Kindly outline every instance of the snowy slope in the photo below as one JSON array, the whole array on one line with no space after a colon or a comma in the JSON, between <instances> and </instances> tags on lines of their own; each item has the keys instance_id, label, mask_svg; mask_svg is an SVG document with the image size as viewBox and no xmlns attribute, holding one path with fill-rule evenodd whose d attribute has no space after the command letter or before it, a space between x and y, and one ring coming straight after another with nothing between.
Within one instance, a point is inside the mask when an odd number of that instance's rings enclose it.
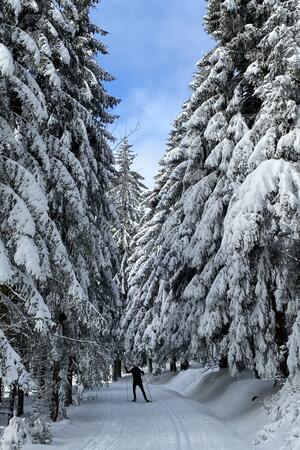
<instances>
[{"instance_id":1,"label":"snowy slope","mask_svg":"<svg viewBox=\"0 0 300 450\"><path fill-rule=\"evenodd\" d=\"M241 374L239 380L231 377L227 370L216 371L205 371L202 369L189 369L188 371L179 373L176 377L171 380L166 386L188 397L198 401L202 406L205 412L209 412L216 417L223 420L235 429L240 438L251 444L252 444L258 431L262 428L267 421L267 412L264 406L264 401L277 391L273 386L273 382L255 379L251 372L245 372Z\"/></svg>"}]
</instances>

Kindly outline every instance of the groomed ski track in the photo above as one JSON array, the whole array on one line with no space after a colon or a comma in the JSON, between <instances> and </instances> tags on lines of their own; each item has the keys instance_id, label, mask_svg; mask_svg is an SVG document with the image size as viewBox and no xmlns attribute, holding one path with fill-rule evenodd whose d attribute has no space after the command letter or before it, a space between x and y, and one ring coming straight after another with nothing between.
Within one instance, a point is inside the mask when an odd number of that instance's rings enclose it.
<instances>
[{"instance_id":1,"label":"groomed ski track","mask_svg":"<svg viewBox=\"0 0 300 450\"><path fill-rule=\"evenodd\" d=\"M154 402L145 404L139 391L137 391L138 403L128 402L126 396L126 383L124 379L103 389L98 399L91 400L80 407L72 407L69 411L69 421L54 426L54 440L51 446L43 445L26 446L26 449L44 450L48 449L55 450L186 450L250 450L249 444L240 440L233 428L210 415L201 404L183 396L162 386L149 385ZM128 390L131 395L131 381L129 377L128 382Z\"/></svg>"}]
</instances>

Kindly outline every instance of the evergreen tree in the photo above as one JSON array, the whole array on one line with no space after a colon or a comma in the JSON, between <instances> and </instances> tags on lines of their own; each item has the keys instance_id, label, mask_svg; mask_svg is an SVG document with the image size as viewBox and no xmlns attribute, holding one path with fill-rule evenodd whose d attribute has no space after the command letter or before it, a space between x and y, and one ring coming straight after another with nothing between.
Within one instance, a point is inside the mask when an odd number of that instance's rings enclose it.
<instances>
[{"instance_id":1,"label":"evergreen tree","mask_svg":"<svg viewBox=\"0 0 300 450\"><path fill-rule=\"evenodd\" d=\"M127 136L125 137L117 150L115 160L117 167L117 173L111 191L111 195L116 207L119 220L119 225L114 231L114 238L117 243L121 259L120 288L121 294L123 298L123 302L125 305L128 291L127 272L128 260L131 255L132 240L140 226L144 211L143 203L146 195L146 187L143 183L144 178L137 172L133 170L132 165L136 156L132 150L132 145L129 144Z\"/></svg>"},{"instance_id":2,"label":"evergreen tree","mask_svg":"<svg viewBox=\"0 0 300 450\"><path fill-rule=\"evenodd\" d=\"M116 103L104 90L102 82L112 79L95 62L94 58L97 52L106 53L105 47L95 39L94 33L103 31L90 24L89 17L90 2L78 2L72 6L71 2L63 2L60 9L53 5L56 15L47 8L41 10L41 41L47 40L51 53L62 52L53 62L50 78L42 74L42 81L51 115L48 125L48 145L51 157L51 170L48 186L50 211L63 243L68 259L54 276L60 282L47 293L47 303L52 305L52 313L59 329L60 341L54 343L54 352L50 359L52 369L54 409L52 414L53 418L60 415L58 404L60 400L61 385L68 383L68 371L75 367L85 385L101 380L102 372L108 370L108 358L101 342L111 329L111 306L118 293L113 283L114 269L117 255L110 235L108 219L110 215L109 203L105 193L112 175L112 156L106 142L107 134L104 127L113 119L106 111ZM60 301L62 286L65 291L62 306ZM48 66L49 58L45 53L45 66Z\"/></svg>"},{"instance_id":3,"label":"evergreen tree","mask_svg":"<svg viewBox=\"0 0 300 450\"><path fill-rule=\"evenodd\" d=\"M107 123L114 121L108 110L117 103L103 88L103 81L111 80L110 76L97 65L95 58L97 53L106 54L106 49L94 36L96 32L105 33L90 23L89 11L93 1L46 0L41 2L15 2L5 1L1 3L0 86L1 203L1 282L2 376L6 384L14 386L13 392L30 388L30 377L39 380L39 388L51 405L51 416L54 421L64 416L64 406L72 401L71 384L74 370L84 385L91 385L108 375L110 356L112 314L118 294L114 281L117 253L110 231L110 204L106 194L113 172L113 157L108 145ZM31 334L25 331L23 321ZM15 365L17 370L9 371ZM43 338L36 336L37 331Z\"/></svg>"},{"instance_id":4,"label":"evergreen tree","mask_svg":"<svg viewBox=\"0 0 300 450\"><path fill-rule=\"evenodd\" d=\"M192 94L183 111L183 120L175 142L165 155L164 186L157 184L156 199L143 230L151 229L153 217L163 218L150 245L142 238L135 255L142 255L142 263L133 265L129 285L130 301L123 321L128 351L145 351L161 361L174 356L181 358L195 357L221 363L227 361L234 375L247 366L262 377L287 376L287 344L295 352L295 339L287 341L297 316L298 295L297 258L299 227L299 177L297 148L298 132L297 98L298 94L298 9L295 1L255 2L211 0L208 4L207 29L218 41L217 47L202 59L192 83ZM289 365L295 366L296 357L289 357Z\"/></svg>"},{"instance_id":5,"label":"evergreen tree","mask_svg":"<svg viewBox=\"0 0 300 450\"><path fill-rule=\"evenodd\" d=\"M116 175L113 181L110 195L116 207L117 218L113 231L114 237L118 247L120 262L120 270L118 276L118 281L121 301L117 313L114 317L115 345L115 359L113 365L113 379L116 380L121 376L121 356L123 353L123 340L120 334L120 318L127 303L128 291L128 262L132 253L134 238L139 229L144 211L144 204L146 193L146 187L143 183L143 177L137 172L133 170L132 165L136 156L133 152L127 137L125 137L117 148L115 160L116 164Z\"/></svg>"},{"instance_id":6,"label":"evergreen tree","mask_svg":"<svg viewBox=\"0 0 300 450\"><path fill-rule=\"evenodd\" d=\"M32 36L26 31L26 27L20 22L21 6L18 2L3 1L0 7L1 24L0 29L1 36L0 53L0 140L1 218L0 222L1 232L1 286L0 291L1 323L1 377L4 385L11 387L11 398L10 405L13 410L17 394L21 403L24 392L32 388L32 379L29 368L33 349L37 343L48 340L52 325L49 309L42 294L41 286L47 277L47 239L44 230L50 222L47 200L44 187L49 161L41 133L42 124L48 119L48 111L43 93L34 76L40 61L40 52ZM33 5L23 6L30 15Z\"/></svg>"},{"instance_id":7,"label":"evergreen tree","mask_svg":"<svg viewBox=\"0 0 300 450\"><path fill-rule=\"evenodd\" d=\"M183 131L181 127L186 114L182 113L177 119L168 144L169 150L166 156L161 162L161 169L156 179L157 185L148 197L147 202L149 209L145 216L141 229L134 238L134 252L129 261L129 288L128 303L121 324L125 339L125 350L131 355L133 347L137 353L142 356L146 353L150 359L155 348L158 330L157 329L158 324L153 320L153 300L157 294L159 287L159 280L154 269L161 246L156 241L161 231L161 227L171 212L182 191L182 178L174 173L173 180L168 179L173 170L180 161L184 167L185 162L182 157L182 152L173 151L173 147L178 141ZM176 181L174 187L171 181ZM153 322L153 326L148 326Z\"/></svg>"}]
</instances>

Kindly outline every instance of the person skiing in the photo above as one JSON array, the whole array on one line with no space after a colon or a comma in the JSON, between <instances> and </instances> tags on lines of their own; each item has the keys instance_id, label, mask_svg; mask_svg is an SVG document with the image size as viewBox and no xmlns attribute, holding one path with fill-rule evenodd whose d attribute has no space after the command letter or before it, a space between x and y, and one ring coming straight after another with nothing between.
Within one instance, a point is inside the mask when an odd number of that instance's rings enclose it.
<instances>
[{"instance_id":1,"label":"person skiing","mask_svg":"<svg viewBox=\"0 0 300 450\"><path fill-rule=\"evenodd\" d=\"M136 387L138 386L140 389L146 402L150 402L147 397L144 388L142 380L141 375L144 375L144 371L139 368L138 365L134 365L132 369L128 370L126 366L125 365L125 370L127 374L131 373L133 378L133 398L132 402L136 402Z\"/></svg>"}]
</instances>

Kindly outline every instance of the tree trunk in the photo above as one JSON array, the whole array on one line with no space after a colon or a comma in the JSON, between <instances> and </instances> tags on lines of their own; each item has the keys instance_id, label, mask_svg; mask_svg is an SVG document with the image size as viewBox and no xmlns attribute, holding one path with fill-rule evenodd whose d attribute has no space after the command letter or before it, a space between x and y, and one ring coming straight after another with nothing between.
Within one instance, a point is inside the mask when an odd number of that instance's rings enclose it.
<instances>
[{"instance_id":1,"label":"tree trunk","mask_svg":"<svg viewBox=\"0 0 300 450\"><path fill-rule=\"evenodd\" d=\"M55 422L58 420L59 412L59 394L60 380L61 382L60 375L60 362L58 361L54 361L53 365L52 380L52 393L51 406L50 417L53 422Z\"/></svg>"},{"instance_id":2,"label":"tree trunk","mask_svg":"<svg viewBox=\"0 0 300 450\"><path fill-rule=\"evenodd\" d=\"M288 336L287 329L285 312L275 311L276 329L276 334L275 339L277 344L279 348L282 347L287 348L286 347L288 340ZM286 349L286 351L282 354L282 358L280 362L280 366L281 374L286 378L288 378L289 374L288 363L287 365L288 354L288 350Z\"/></svg>"},{"instance_id":3,"label":"tree trunk","mask_svg":"<svg viewBox=\"0 0 300 450\"><path fill-rule=\"evenodd\" d=\"M254 375L256 379L261 379L261 377L260 377L258 372L256 368L254 368L253 371L254 371Z\"/></svg>"},{"instance_id":4,"label":"tree trunk","mask_svg":"<svg viewBox=\"0 0 300 450\"><path fill-rule=\"evenodd\" d=\"M219 368L222 369L227 369L228 367L228 363L227 356L225 356L219 360Z\"/></svg>"},{"instance_id":5,"label":"tree trunk","mask_svg":"<svg viewBox=\"0 0 300 450\"><path fill-rule=\"evenodd\" d=\"M17 388L16 384L13 384L10 389L9 409L10 413L10 417L11 419L14 415L15 409L15 404L17 392Z\"/></svg>"},{"instance_id":6,"label":"tree trunk","mask_svg":"<svg viewBox=\"0 0 300 450\"><path fill-rule=\"evenodd\" d=\"M113 363L112 372L112 377L114 382L119 380L117 379L120 378L121 378L121 371L122 367L121 360L118 354L117 354L115 359Z\"/></svg>"},{"instance_id":7,"label":"tree trunk","mask_svg":"<svg viewBox=\"0 0 300 450\"><path fill-rule=\"evenodd\" d=\"M148 369L149 373L151 373L152 375L153 371L153 363L151 358L148 358L147 361Z\"/></svg>"},{"instance_id":8,"label":"tree trunk","mask_svg":"<svg viewBox=\"0 0 300 450\"><path fill-rule=\"evenodd\" d=\"M185 370L189 369L189 361L185 360L183 361L182 361L180 366L180 370Z\"/></svg>"},{"instance_id":9,"label":"tree trunk","mask_svg":"<svg viewBox=\"0 0 300 450\"><path fill-rule=\"evenodd\" d=\"M276 303L275 295L273 293L272 298L272 305L275 315L275 341L279 349L282 348L283 345L285 348L288 341L288 333L286 319L286 315L284 311L278 311ZM281 373L286 379L289 375L289 371L287 363L288 351L286 351L282 356L280 363L280 369Z\"/></svg>"},{"instance_id":10,"label":"tree trunk","mask_svg":"<svg viewBox=\"0 0 300 450\"><path fill-rule=\"evenodd\" d=\"M176 358L174 356L170 362L170 371L173 372L177 372L176 362Z\"/></svg>"},{"instance_id":11,"label":"tree trunk","mask_svg":"<svg viewBox=\"0 0 300 450\"><path fill-rule=\"evenodd\" d=\"M122 362L120 358L119 357L118 355L117 364L117 374L119 378L122 378Z\"/></svg>"},{"instance_id":12,"label":"tree trunk","mask_svg":"<svg viewBox=\"0 0 300 450\"><path fill-rule=\"evenodd\" d=\"M115 383L118 379L117 372L117 360L115 359L113 363L112 370L112 378Z\"/></svg>"},{"instance_id":13,"label":"tree trunk","mask_svg":"<svg viewBox=\"0 0 300 450\"><path fill-rule=\"evenodd\" d=\"M0 403L4 402L3 401L3 385L2 378L0 378Z\"/></svg>"},{"instance_id":14,"label":"tree trunk","mask_svg":"<svg viewBox=\"0 0 300 450\"><path fill-rule=\"evenodd\" d=\"M65 406L69 406L73 404L72 391L73 376L74 368L74 364L73 357L69 357L68 364L67 382L66 389L66 395Z\"/></svg>"},{"instance_id":15,"label":"tree trunk","mask_svg":"<svg viewBox=\"0 0 300 450\"><path fill-rule=\"evenodd\" d=\"M24 391L22 389L18 388L17 397L17 416L19 417L23 415L24 413Z\"/></svg>"}]
</instances>

